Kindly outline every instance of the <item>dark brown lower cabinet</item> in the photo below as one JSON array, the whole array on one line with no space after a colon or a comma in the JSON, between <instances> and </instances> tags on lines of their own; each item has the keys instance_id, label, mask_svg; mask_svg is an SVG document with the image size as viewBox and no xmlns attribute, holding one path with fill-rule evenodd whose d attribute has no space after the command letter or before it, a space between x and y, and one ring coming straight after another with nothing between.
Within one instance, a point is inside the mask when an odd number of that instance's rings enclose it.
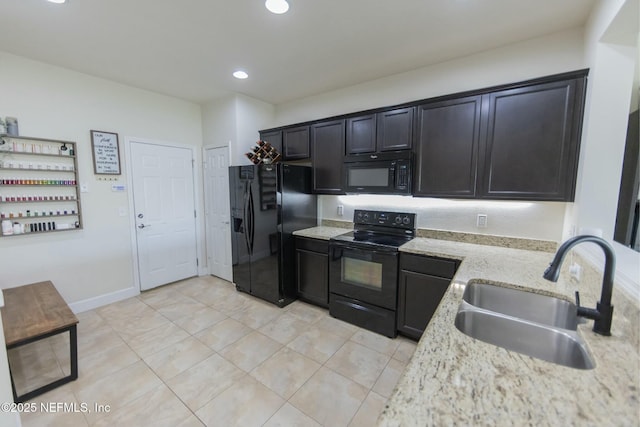
<instances>
[{"instance_id":1,"label":"dark brown lower cabinet","mask_svg":"<svg viewBox=\"0 0 640 427\"><path fill-rule=\"evenodd\" d=\"M441 300L448 288L458 266L459 261L400 253L400 268L398 292L398 299L397 322L398 332L408 337L418 340L426 328Z\"/></svg>"},{"instance_id":2,"label":"dark brown lower cabinet","mask_svg":"<svg viewBox=\"0 0 640 427\"><path fill-rule=\"evenodd\" d=\"M328 256L329 246L327 241L302 237L295 237L296 257L296 283L297 293L299 298L323 307L328 308L329 290L329 271Z\"/></svg>"}]
</instances>

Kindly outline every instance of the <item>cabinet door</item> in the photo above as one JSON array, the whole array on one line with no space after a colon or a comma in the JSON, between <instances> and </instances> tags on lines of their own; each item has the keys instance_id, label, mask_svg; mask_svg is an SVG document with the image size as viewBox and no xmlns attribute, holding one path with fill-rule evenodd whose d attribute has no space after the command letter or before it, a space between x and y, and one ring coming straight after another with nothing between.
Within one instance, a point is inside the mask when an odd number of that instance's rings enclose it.
<instances>
[{"instance_id":1,"label":"cabinet door","mask_svg":"<svg viewBox=\"0 0 640 427\"><path fill-rule=\"evenodd\" d=\"M377 151L388 151L410 149L412 145L413 131L413 123L414 107L397 109L383 112L377 114Z\"/></svg>"},{"instance_id":2,"label":"cabinet door","mask_svg":"<svg viewBox=\"0 0 640 427\"><path fill-rule=\"evenodd\" d=\"M308 159L310 154L309 147L309 126L300 126L302 127L291 128L283 130L283 156L284 160Z\"/></svg>"},{"instance_id":3,"label":"cabinet door","mask_svg":"<svg viewBox=\"0 0 640 427\"><path fill-rule=\"evenodd\" d=\"M276 131L260 132L260 139L269 142L281 155L283 154L282 147L283 149L282 142L282 131L277 129Z\"/></svg>"},{"instance_id":4,"label":"cabinet door","mask_svg":"<svg viewBox=\"0 0 640 427\"><path fill-rule=\"evenodd\" d=\"M301 298L324 307L328 307L329 291L328 283L329 279L328 246L327 242L316 242L312 239L298 238L296 240L296 284L298 296ZM323 253L310 250L311 249L324 249Z\"/></svg>"},{"instance_id":5,"label":"cabinet door","mask_svg":"<svg viewBox=\"0 0 640 427\"><path fill-rule=\"evenodd\" d=\"M418 107L418 125L416 169L414 191L414 195L421 196L450 197L475 197L481 112L481 96L476 96L422 105Z\"/></svg>"},{"instance_id":6,"label":"cabinet door","mask_svg":"<svg viewBox=\"0 0 640 427\"><path fill-rule=\"evenodd\" d=\"M409 337L418 340L421 336L438 306L450 283L450 279L442 278L405 270L401 270L399 278L397 319L398 331Z\"/></svg>"},{"instance_id":7,"label":"cabinet door","mask_svg":"<svg viewBox=\"0 0 640 427\"><path fill-rule=\"evenodd\" d=\"M481 197L490 198L572 201L574 195L584 94L584 79L571 80L536 85L492 93L485 96L488 103L488 118L484 144L484 170L482 174Z\"/></svg>"},{"instance_id":8,"label":"cabinet door","mask_svg":"<svg viewBox=\"0 0 640 427\"><path fill-rule=\"evenodd\" d=\"M317 193L328 194L343 194L343 162L345 138L345 121L343 120L314 124L311 128L311 140L313 175L313 191Z\"/></svg>"},{"instance_id":9,"label":"cabinet door","mask_svg":"<svg viewBox=\"0 0 640 427\"><path fill-rule=\"evenodd\" d=\"M376 151L376 115L374 114L347 119L346 150L347 154L371 153Z\"/></svg>"}]
</instances>

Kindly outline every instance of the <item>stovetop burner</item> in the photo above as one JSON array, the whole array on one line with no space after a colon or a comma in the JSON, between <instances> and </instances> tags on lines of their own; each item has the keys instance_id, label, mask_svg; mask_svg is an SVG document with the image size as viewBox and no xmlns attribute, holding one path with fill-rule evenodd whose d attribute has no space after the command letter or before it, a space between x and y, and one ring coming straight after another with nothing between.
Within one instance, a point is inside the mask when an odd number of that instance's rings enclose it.
<instances>
[{"instance_id":1,"label":"stovetop burner","mask_svg":"<svg viewBox=\"0 0 640 427\"><path fill-rule=\"evenodd\" d=\"M331 239L331 240L362 245L384 247L388 249L397 250L398 247L408 242L415 237L415 214L411 213L384 212L380 211L355 210L354 215L354 231L337 236Z\"/></svg>"}]
</instances>

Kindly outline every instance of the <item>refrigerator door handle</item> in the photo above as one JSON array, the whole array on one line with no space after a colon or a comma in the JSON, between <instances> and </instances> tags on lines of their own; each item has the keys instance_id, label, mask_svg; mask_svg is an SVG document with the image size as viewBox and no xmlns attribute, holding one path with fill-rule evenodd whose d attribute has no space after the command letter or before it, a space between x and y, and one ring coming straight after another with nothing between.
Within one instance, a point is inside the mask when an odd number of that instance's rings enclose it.
<instances>
[{"instance_id":1,"label":"refrigerator door handle","mask_svg":"<svg viewBox=\"0 0 640 427\"><path fill-rule=\"evenodd\" d=\"M251 247L249 239L249 235L251 230L251 225L248 217L249 207L250 202L249 201L249 182L245 182L245 187L243 196L244 200L243 218L244 228L244 238L248 253L251 254Z\"/></svg>"},{"instance_id":2,"label":"refrigerator door handle","mask_svg":"<svg viewBox=\"0 0 640 427\"><path fill-rule=\"evenodd\" d=\"M250 249L250 253L253 253L254 241L255 220L255 216L253 196L253 192L251 186L249 186L249 216L250 230L249 235Z\"/></svg>"}]
</instances>

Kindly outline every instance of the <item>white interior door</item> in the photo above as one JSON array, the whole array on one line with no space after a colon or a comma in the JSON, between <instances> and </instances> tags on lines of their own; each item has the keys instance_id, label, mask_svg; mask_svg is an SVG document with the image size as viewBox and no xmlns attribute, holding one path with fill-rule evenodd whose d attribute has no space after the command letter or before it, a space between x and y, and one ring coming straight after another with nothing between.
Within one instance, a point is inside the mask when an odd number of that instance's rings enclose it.
<instances>
[{"instance_id":1,"label":"white interior door","mask_svg":"<svg viewBox=\"0 0 640 427\"><path fill-rule=\"evenodd\" d=\"M209 273L232 282L231 238L230 223L229 180L228 172L229 158L227 146L218 148L210 148L205 150L205 190L206 238Z\"/></svg>"},{"instance_id":2,"label":"white interior door","mask_svg":"<svg viewBox=\"0 0 640 427\"><path fill-rule=\"evenodd\" d=\"M146 290L165 284L197 275L197 258L193 167L192 149L131 141L132 182L138 256L138 262L141 290Z\"/></svg>"}]
</instances>

